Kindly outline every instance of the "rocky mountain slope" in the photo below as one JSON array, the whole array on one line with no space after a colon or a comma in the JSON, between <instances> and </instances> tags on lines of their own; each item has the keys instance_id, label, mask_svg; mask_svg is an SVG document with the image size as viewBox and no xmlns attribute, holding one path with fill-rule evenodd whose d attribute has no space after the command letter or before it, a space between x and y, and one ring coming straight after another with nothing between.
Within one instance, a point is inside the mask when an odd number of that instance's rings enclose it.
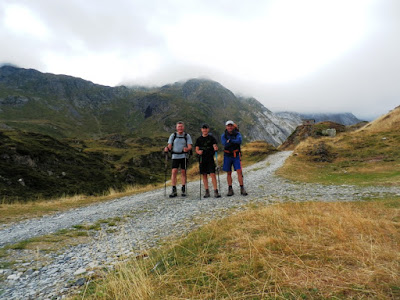
<instances>
[{"instance_id":1,"label":"rocky mountain slope","mask_svg":"<svg viewBox=\"0 0 400 300\"><path fill-rule=\"evenodd\" d=\"M361 122L358 118L351 113L311 113L307 114L300 114L301 119L315 119L316 123L317 122L329 121L345 125L352 125Z\"/></svg>"},{"instance_id":2,"label":"rocky mountain slope","mask_svg":"<svg viewBox=\"0 0 400 300\"><path fill-rule=\"evenodd\" d=\"M305 140L309 137L320 137L324 135L324 130L332 128L336 130L336 133L346 132L346 126L334 122L327 121L323 122L320 122L313 125L299 125L292 134L288 137L286 141L280 145L279 150L293 150L301 141Z\"/></svg>"},{"instance_id":3,"label":"rocky mountain slope","mask_svg":"<svg viewBox=\"0 0 400 300\"><path fill-rule=\"evenodd\" d=\"M285 117L285 116L291 119L293 118L306 119L314 119L316 123L327 121L338 123L344 125L353 125L362 122L362 121L358 119L358 118L351 113L301 113L303 114L292 112L277 112L279 113L275 113L280 117L286 118Z\"/></svg>"},{"instance_id":4,"label":"rocky mountain slope","mask_svg":"<svg viewBox=\"0 0 400 300\"><path fill-rule=\"evenodd\" d=\"M209 123L212 131L219 135L223 132L225 120L232 119L238 123L241 131L247 141L261 139L276 146L282 143L298 125L299 119L295 121L280 117L270 111L255 99L238 97L220 84L211 80L193 79L156 88L129 88L124 86L114 87L101 86L81 79L63 75L46 74L30 69L24 69L11 66L1 66L0 71L0 122L5 126L46 134L58 138L97 138L116 133L136 137L166 136L173 131L176 122L182 120L186 122L188 132L195 136L199 131L200 125L205 122Z\"/></svg>"}]
</instances>

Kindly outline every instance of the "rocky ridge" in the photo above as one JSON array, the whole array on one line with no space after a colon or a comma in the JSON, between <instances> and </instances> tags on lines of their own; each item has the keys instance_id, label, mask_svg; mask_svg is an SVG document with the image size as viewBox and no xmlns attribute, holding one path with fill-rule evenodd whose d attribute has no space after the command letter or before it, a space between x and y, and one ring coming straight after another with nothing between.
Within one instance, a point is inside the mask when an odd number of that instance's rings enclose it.
<instances>
[{"instance_id":1,"label":"rocky ridge","mask_svg":"<svg viewBox=\"0 0 400 300\"><path fill-rule=\"evenodd\" d=\"M277 112L278 117L290 119L295 118L299 118L300 120L305 119L314 119L316 123L327 121L338 123L344 125L354 125L363 121L359 119L351 113L347 112L341 113L307 113L285 112Z\"/></svg>"}]
</instances>

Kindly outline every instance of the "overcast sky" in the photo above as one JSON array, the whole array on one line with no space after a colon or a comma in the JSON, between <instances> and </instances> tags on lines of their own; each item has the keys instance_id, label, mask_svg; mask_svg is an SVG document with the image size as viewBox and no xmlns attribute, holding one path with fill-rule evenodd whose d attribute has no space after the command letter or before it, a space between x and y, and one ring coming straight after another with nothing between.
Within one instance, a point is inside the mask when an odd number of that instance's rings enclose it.
<instances>
[{"instance_id":1,"label":"overcast sky","mask_svg":"<svg viewBox=\"0 0 400 300\"><path fill-rule=\"evenodd\" d=\"M0 0L0 63L11 63L24 68L33 68L43 72L72 75L101 84L112 86L123 84L161 85L191 78L203 77L217 81L237 94L255 97L272 111L321 112L351 112L361 119L372 119L400 105L400 0L165 0L25 0Z\"/></svg>"}]
</instances>

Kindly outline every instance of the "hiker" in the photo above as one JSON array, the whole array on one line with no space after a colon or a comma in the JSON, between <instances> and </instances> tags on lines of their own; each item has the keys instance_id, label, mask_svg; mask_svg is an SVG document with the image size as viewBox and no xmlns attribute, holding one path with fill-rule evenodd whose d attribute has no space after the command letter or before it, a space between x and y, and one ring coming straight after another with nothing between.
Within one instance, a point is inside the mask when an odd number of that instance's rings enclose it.
<instances>
[{"instance_id":1,"label":"hiker","mask_svg":"<svg viewBox=\"0 0 400 300\"><path fill-rule=\"evenodd\" d=\"M186 173L188 157L189 154L192 149L192 141L191 136L184 131L184 122L177 122L176 127L176 132L169 137L168 144L164 149L165 152L172 151L172 170L171 174L172 192L169 196L171 198L177 196L177 190L176 186L177 180L178 169L180 166L181 172L181 178L182 186L181 190L182 192L181 196L186 196Z\"/></svg>"},{"instance_id":2,"label":"hiker","mask_svg":"<svg viewBox=\"0 0 400 300\"><path fill-rule=\"evenodd\" d=\"M210 127L206 124L202 124L201 129L202 134L196 141L195 146L195 150L199 157L199 168L202 179L204 184L205 192L204 198L210 197L210 195L208 183L208 179L207 175L210 174L214 191L214 197L217 198L221 197L218 191L216 178L215 171L216 168L214 160L214 152L218 151L217 140L211 135L209 133Z\"/></svg>"},{"instance_id":3,"label":"hiker","mask_svg":"<svg viewBox=\"0 0 400 300\"><path fill-rule=\"evenodd\" d=\"M224 155L223 170L227 172L228 193L227 196L231 196L234 195L232 184L232 165L237 173L240 186L240 193L245 196L248 195L244 187L243 182L243 177L241 163L241 155L240 146L242 142L242 137L235 123L231 120L226 122L226 128L225 132L221 135L221 141L224 147Z\"/></svg>"}]
</instances>

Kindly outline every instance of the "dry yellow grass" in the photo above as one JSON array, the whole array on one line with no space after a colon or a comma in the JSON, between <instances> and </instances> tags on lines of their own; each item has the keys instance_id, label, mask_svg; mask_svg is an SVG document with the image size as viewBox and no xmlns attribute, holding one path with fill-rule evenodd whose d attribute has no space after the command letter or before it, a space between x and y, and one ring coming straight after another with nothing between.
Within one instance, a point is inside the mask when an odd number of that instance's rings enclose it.
<instances>
[{"instance_id":1,"label":"dry yellow grass","mask_svg":"<svg viewBox=\"0 0 400 300\"><path fill-rule=\"evenodd\" d=\"M387 114L386 114L382 116L358 130L358 132L362 132L367 131L372 133L373 132L385 132L395 130L399 130L400 128L400 106L398 106Z\"/></svg>"},{"instance_id":2,"label":"dry yellow grass","mask_svg":"<svg viewBox=\"0 0 400 300\"><path fill-rule=\"evenodd\" d=\"M102 196L95 196L77 195L68 197L64 197L51 200L39 200L20 203L4 204L0 204L0 223L8 223L45 215L78 207L89 205L94 203L107 201L113 199L139 193L145 192L162 186L162 184L157 185L135 186L128 186L122 191L116 191L112 188Z\"/></svg>"},{"instance_id":3,"label":"dry yellow grass","mask_svg":"<svg viewBox=\"0 0 400 300\"><path fill-rule=\"evenodd\" d=\"M171 245L154 252L147 261L133 261L129 264L118 266L117 271L98 281L83 298L92 299L316 299L346 299L350 298L363 299L392 299L400 297L400 212L399 199L376 202L338 203L290 203L252 209L210 224Z\"/></svg>"},{"instance_id":4,"label":"dry yellow grass","mask_svg":"<svg viewBox=\"0 0 400 300\"><path fill-rule=\"evenodd\" d=\"M329 184L386 185L396 186L400 185L400 107L399 107L359 130L352 132L343 133L334 138L309 138L301 143L295 148L293 156L288 159L283 167L278 172L278 174L288 179ZM317 147L323 143L325 152L323 154Z\"/></svg>"}]
</instances>

